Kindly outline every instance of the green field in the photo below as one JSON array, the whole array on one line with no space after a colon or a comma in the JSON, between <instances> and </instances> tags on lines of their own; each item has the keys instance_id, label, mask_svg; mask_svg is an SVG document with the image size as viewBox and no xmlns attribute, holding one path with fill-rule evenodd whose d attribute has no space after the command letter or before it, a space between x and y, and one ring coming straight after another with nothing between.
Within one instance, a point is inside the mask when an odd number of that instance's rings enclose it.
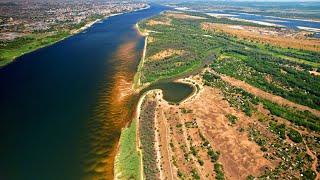
<instances>
[{"instance_id":1,"label":"green field","mask_svg":"<svg viewBox=\"0 0 320 180\"><path fill-rule=\"evenodd\" d=\"M17 38L12 41L4 42L0 42L0 67L4 66L9 63L13 61L16 58L24 54L35 50L39 48L47 46L55 43L71 35L72 35L70 31L72 30L79 29L87 24L88 22L92 22L98 19L101 19L105 17L101 15L95 15L89 17L78 24L73 25L69 25L67 30L61 29L56 29L55 33L49 34L45 34L49 32L43 31L45 32L33 32L32 34L22 37ZM50 28L53 29L55 28Z\"/></svg>"},{"instance_id":2,"label":"green field","mask_svg":"<svg viewBox=\"0 0 320 180\"><path fill-rule=\"evenodd\" d=\"M23 37L21 37L9 42L0 44L0 67L5 65L11 62L17 57L25 53L27 53L42 47L44 47L54 43L67 37L70 36L70 32L58 32L58 33L54 35L48 36L41 34L35 34Z\"/></svg>"},{"instance_id":3,"label":"green field","mask_svg":"<svg viewBox=\"0 0 320 180\"><path fill-rule=\"evenodd\" d=\"M133 120L130 127L122 131L119 143L119 148L117 156L115 162L115 174L117 177L117 179L129 179L136 180L140 179L140 158L139 154L136 150L136 120ZM118 173L121 172L120 176L116 173Z\"/></svg>"}]
</instances>

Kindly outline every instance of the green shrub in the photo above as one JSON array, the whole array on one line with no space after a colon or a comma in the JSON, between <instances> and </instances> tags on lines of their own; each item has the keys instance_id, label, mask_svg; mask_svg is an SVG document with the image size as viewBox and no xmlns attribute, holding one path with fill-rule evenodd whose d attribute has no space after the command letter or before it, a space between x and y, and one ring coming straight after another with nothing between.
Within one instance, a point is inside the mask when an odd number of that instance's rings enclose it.
<instances>
[{"instance_id":1,"label":"green shrub","mask_svg":"<svg viewBox=\"0 0 320 180\"><path fill-rule=\"evenodd\" d=\"M201 167L202 165L203 167L204 163L201 159L198 159L198 161Z\"/></svg>"},{"instance_id":2,"label":"green shrub","mask_svg":"<svg viewBox=\"0 0 320 180\"><path fill-rule=\"evenodd\" d=\"M290 129L288 135L289 138L293 141L297 143L299 143L303 141L301 134L297 131L291 128Z\"/></svg>"},{"instance_id":3,"label":"green shrub","mask_svg":"<svg viewBox=\"0 0 320 180\"><path fill-rule=\"evenodd\" d=\"M232 124L235 124L238 119L237 117L231 114L226 114L228 115L225 115L229 120Z\"/></svg>"}]
</instances>

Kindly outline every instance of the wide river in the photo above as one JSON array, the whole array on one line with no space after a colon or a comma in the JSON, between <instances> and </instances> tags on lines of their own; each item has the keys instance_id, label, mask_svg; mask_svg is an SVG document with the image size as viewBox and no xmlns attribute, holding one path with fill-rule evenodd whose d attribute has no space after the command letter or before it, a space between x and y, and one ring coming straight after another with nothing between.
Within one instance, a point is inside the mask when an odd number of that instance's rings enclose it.
<instances>
[{"instance_id":1,"label":"wide river","mask_svg":"<svg viewBox=\"0 0 320 180\"><path fill-rule=\"evenodd\" d=\"M14 62L0 69L0 180L51 180L96 179L112 179L114 155L121 130L131 119L134 105L134 99L135 92L131 90L134 75L141 57L144 45L144 38L138 34L134 27L137 22L157 14L168 8L163 6L153 5L148 9L114 16L94 25L83 32L52 45L21 56Z\"/></svg>"}]
</instances>

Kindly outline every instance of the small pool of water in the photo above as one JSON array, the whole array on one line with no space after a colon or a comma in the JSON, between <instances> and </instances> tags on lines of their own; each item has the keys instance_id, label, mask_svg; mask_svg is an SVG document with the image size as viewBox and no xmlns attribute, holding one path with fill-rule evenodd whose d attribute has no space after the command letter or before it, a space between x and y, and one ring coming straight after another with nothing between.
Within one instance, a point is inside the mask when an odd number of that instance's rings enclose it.
<instances>
[{"instance_id":1,"label":"small pool of water","mask_svg":"<svg viewBox=\"0 0 320 180\"><path fill-rule=\"evenodd\" d=\"M149 86L141 91L141 95L142 94L147 91L154 89L161 89L163 92L164 100L168 101L169 102L180 102L187 98L188 97L195 91L195 88L191 85L183 83L177 82L162 82L160 83L156 83Z\"/></svg>"}]
</instances>

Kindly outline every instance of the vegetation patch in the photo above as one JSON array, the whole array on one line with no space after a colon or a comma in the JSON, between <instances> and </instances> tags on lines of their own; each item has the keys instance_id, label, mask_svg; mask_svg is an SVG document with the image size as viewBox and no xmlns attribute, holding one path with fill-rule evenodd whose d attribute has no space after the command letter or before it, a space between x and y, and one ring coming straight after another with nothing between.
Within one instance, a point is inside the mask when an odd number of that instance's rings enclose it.
<instances>
[{"instance_id":1,"label":"vegetation patch","mask_svg":"<svg viewBox=\"0 0 320 180\"><path fill-rule=\"evenodd\" d=\"M216 173L216 179L219 180L224 180L225 179L224 174L224 170L223 165L222 165L218 163L217 163L215 164L214 165L214 170Z\"/></svg>"},{"instance_id":2,"label":"vegetation patch","mask_svg":"<svg viewBox=\"0 0 320 180\"><path fill-rule=\"evenodd\" d=\"M204 84L213 87L221 89L225 99L229 102L230 106L234 107L246 113L246 115L251 116L253 112L257 112L257 108L255 106L262 102L264 108L270 111L270 114L286 119L291 122L297 125L302 126L314 131L320 132L320 117L317 116L308 111L301 111L291 108L287 106L283 106L260 97L256 97L256 96L240 88L233 86L226 82L220 79L213 81L207 81L205 76L203 76ZM283 132L281 137L285 138Z\"/></svg>"},{"instance_id":3,"label":"vegetation patch","mask_svg":"<svg viewBox=\"0 0 320 180\"><path fill-rule=\"evenodd\" d=\"M288 135L289 138L293 141L297 143L299 143L303 141L301 134L297 131L291 128L290 129Z\"/></svg>"},{"instance_id":4,"label":"vegetation patch","mask_svg":"<svg viewBox=\"0 0 320 180\"><path fill-rule=\"evenodd\" d=\"M30 52L34 50L54 43L70 35L70 33L68 32L58 32L57 34L48 36L44 35L39 35L41 36L35 35L31 35L23 37L18 38L13 41L8 42L0 44L0 67L5 65L10 62L15 58L23 54L24 53Z\"/></svg>"},{"instance_id":5,"label":"vegetation patch","mask_svg":"<svg viewBox=\"0 0 320 180\"><path fill-rule=\"evenodd\" d=\"M158 179L159 177L159 170L157 166L157 156L155 148L155 115L156 107L157 105L155 101L149 100L145 100L142 105L142 109L140 114L139 127L141 146L143 153L143 171L146 179Z\"/></svg>"},{"instance_id":6,"label":"vegetation patch","mask_svg":"<svg viewBox=\"0 0 320 180\"><path fill-rule=\"evenodd\" d=\"M119 143L119 148L118 153L116 157L115 164L115 176L119 179L136 179L136 180L140 179L140 157L138 151L136 151L136 120L133 120L130 127L122 131Z\"/></svg>"},{"instance_id":7,"label":"vegetation patch","mask_svg":"<svg viewBox=\"0 0 320 180\"><path fill-rule=\"evenodd\" d=\"M227 114L226 116L229 120L231 123L232 124L236 124L236 121L239 119L237 117L231 114Z\"/></svg>"}]
</instances>

